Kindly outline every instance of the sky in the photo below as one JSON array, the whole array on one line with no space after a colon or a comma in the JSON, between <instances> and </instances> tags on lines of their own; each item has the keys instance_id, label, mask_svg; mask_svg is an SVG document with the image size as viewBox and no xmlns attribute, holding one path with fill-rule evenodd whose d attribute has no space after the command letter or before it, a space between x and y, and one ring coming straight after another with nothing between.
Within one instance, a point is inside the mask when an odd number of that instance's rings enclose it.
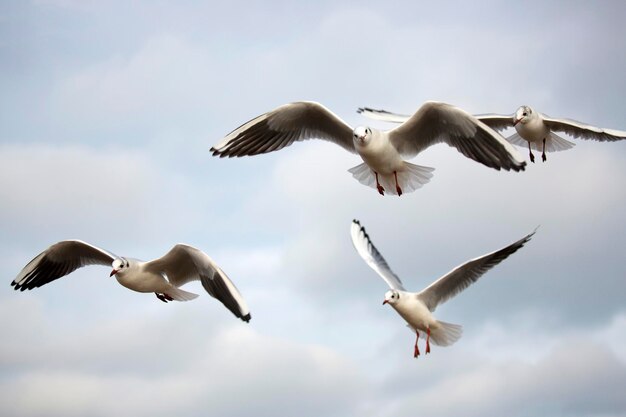
<instances>
[{"instance_id":1,"label":"sky","mask_svg":"<svg viewBox=\"0 0 626 417\"><path fill-rule=\"evenodd\" d=\"M383 197L354 180L347 171L362 160L331 143L310 140L271 154L235 159L212 158L209 148L243 122L285 103L306 99L321 102L352 126L392 127L356 114L362 105L409 114L427 100L447 101L473 113L512 113L523 103L554 117L566 117L603 127L626 130L626 3L620 1L430 2L400 1L247 2L38 0L0 2L0 270L6 282L0 289L0 404L3 416L352 416L626 416L626 267L623 262L626 243L626 142L606 143L576 140L574 149L548 154L548 162L531 164L521 173L495 171L470 160L443 144L431 147L410 162L437 168L430 183L410 194ZM192 244L208 253L233 280L249 304L253 320L246 325L192 282L183 288L202 295L192 302L163 304L152 294L137 294L118 285L105 267L91 266L30 292L14 292L9 283L29 260L54 242L78 238L121 255L147 260L162 256L177 242ZM451 347L434 346L430 355L412 358L414 336L391 307L381 305L387 286L353 250L348 230L353 219L359 219L382 254L410 291L418 291L461 263L504 246L539 228L527 245L435 312L438 319L464 325L464 336Z\"/></svg>"}]
</instances>

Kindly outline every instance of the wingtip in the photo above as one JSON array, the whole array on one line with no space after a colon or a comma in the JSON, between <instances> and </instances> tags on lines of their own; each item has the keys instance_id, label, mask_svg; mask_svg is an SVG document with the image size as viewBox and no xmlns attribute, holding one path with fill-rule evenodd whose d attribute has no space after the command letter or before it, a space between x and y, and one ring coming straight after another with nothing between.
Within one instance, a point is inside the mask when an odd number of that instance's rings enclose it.
<instances>
[{"instance_id":1,"label":"wingtip","mask_svg":"<svg viewBox=\"0 0 626 417\"><path fill-rule=\"evenodd\" d=\"M249 323L251 319L251 314L249 313L244 316L240 317L242 321L247 322L245 323Z\"/></svg>"}]
</instances>

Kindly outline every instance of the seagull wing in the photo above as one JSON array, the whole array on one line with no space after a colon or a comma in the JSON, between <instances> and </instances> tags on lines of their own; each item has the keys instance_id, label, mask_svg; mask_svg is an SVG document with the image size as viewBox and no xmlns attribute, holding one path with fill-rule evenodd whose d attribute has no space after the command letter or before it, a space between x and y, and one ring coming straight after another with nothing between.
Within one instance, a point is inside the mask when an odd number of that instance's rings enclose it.
<instances>
[{"instance_id":1,"label":"seagull wing","mask_svg":"<svg viewBox=\"0 0 626 417\"><path fill-rule=\"evenodd\" d=\"M357 113L361 114L373 120L379 120L392 123L404 123L412 116L408 115L390 112L382 109L375 109L367 107L362 107L357 109ZM479 114L474 116L474 117L488 126L497 131L503 130L510 127L513 127L513 115L489 114Z\"/></svg>"},{"instance_id":2,"label":"seagull wing","mask_svg":"<svg viewBox=\"0 0 626 417\"><path fill-rule=\"evenodd\" d=\"M164 273L172 284L179 287L191 281L200 280L206 291L213 297L217 299L236 316L244 321L248 322L251 318L247 304L234 284L209 256L200 250L191 246L183 244L177 244L166 254L162 257L146 263L144 267L147 271L158 273Z\"/></svg>"},{"instance_id":3,"label":"seagull wing","mask_svg":"<svg viewBox=\"0 0 626 417\"><path fill-rule=\"evenodd\" d=\"M460 108L445 103L427 102L419 108L411 118L401 125L387 132L392 143L401 154L407 157L414 156L428 147L437 143L443 142L453 147L466 156L491 168L519 171L524 169L526 163L517 152L513 146L488 126Z\"/></svg>"},{"instance_id":4,"label":"seagull wing","mask_svg":"<svg viewBox=\"0 0 626 417\"><path fill-rule=\"evenodd\" d=\"M483 123L495 130L500 131L514 126L514 115L488 114L479 114L473 116Z\"/></svg>"},{"instance_id":5,"label":"seagull wing","mask_svg":"<svg viewBox=\"0 0 626 417\"><path fill-rule=\"evenodd\" d=\"M71 273L77 269L89 265L111 265L113 261L117 256L105 250L79 240L66 240L54 244L38 255L25 266L11 284L15 290L29 290L46 284Z\"/></svg>"},{"instance_id":6,"label":"seagull wing","mask_svg":"<svg viewBox=\"0 0 626 417\"><path fill-rule=\"evenodd\" d=\"M531 239L535 232L532 233L502 249L471 260L457 267L445 275L417 294L418 299L424 302L430 311L434 311L438 305L443 303L457 294L475 282L490 269L502 261L522 247L527 242Z\"/></svg>"},{"instance_id":7,"label":"seagull wing","mask_svg":"<svg viewBox=\"0 0 626 417\"><path fill-rule=\"evenodd\" d=\"M626 139L626 132L617 130L600 128L570 119L559 119L550 117L542 113L543 122L553 131L561 131L575 138L602 141L614 141Z\"/></svg>"},{"instance_id":8,"label":"seagull wing","mask_svg":"<svg viewBox=\"0 0 626 417\"><path fill-rule=\"evenodd\" d=\"M261 154L276 151L288 146L295 142L315 138L326 140L337 144L349 151L355 153L352 136L353 130L350 126L321 104L313 102L296 102L281 106L269 112L259 116L242 125L230 133L218 144L210 148L214 156L227 157L237 157Z\"/></svg>"},{"instance_id":9,"label":"seagull wing","mask_svg":"<svg viewBox=\"0 0 626 417\"><path fill-rule=\"evenodd\" d=\"M371 119L394 123L403 123L407 121L410 117L410 115L399 114L380 109L374 109L367 107L357 108L357 112Z\"/></svg>"},{"instance_id":10,"label":"seagull wing","mask_svg":"<svg viewBox=\"0 0 626 417\"><path fill-rule=\"evenodd\" d=\"M354 247L367 264L382 277L391 289L401 290L404 291L404 288L398 276L391 270L386 261L373 244L365 230L358 220L353 220L351 227L351 236Z\"/></svg>"}]
</instances>

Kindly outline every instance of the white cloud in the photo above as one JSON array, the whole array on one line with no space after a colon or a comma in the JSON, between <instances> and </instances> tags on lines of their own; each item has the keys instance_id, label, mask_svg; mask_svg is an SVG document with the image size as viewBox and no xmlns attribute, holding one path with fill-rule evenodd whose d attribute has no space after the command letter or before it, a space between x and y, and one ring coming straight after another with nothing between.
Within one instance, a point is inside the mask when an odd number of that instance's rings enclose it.
<instances>
[{"instance_id":1,"label":"white cloud","mask_svg":"<svg viewBox=\"0 0 626 417\"><path fill-rule=\"evenodd\" d=\"M166 173L145 153L137 149L115 147L91 148L83 146L68 146L62 147L43 144L24 145L0 145L0 198L3 202L1 209L3 229L19 240L38 235L37 248L67 238L94 239L103 242L115 237L126 236L146 240L158 225L160 235L164 238L173 233L180 233L180 229L187 230L198 222L198 215L206 215L194 210L196 194L190 191L190 182L183 176L176 173ZM184 214L180 207L186 207ZM120 249L108 248L115 251Z\"/></svg>"},{"instance_id":2,"label":"white cloud","mask_svg":"<svg viewBox=\"0 0 626 417\"><path fill-rule=\"evenodd\" d=\"M351 415L358 406L356 399L368 386L353 363L324 347L300 344L259 334L247 325L234 320L218 324L216 317L201 315L202 307L191 310L144 315L94 323L83 331L73 335L51 333L37 346L22 345L22 350L3 351L4 367L20 363L20 368L10 380L1 380L0 404L7 414L18 416L39 415L169 415L173 412L200 415L209 412L221 415L269 415L297 413L301 415ZM50 322L58 318L42 310L42 315L21 323L24 327L38 321Z\"/></svg>"}]
</instances>

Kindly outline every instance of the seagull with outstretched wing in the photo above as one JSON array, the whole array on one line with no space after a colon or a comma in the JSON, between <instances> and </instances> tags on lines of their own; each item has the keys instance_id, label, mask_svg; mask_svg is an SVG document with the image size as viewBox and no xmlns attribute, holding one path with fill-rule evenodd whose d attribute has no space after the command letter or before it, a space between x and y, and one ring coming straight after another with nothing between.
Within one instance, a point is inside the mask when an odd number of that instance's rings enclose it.
<instances>
[{"instance_id":1,"label":"seagull with outstretched wing","mask_svg":"<svg viewBox=\"0 0 626 417\"><path fill-rule=\"evenodd\" d=\"M109 276L114 276L121 285L134 291L145 293L154 293L162 302L192 300L199 295L178 288L190 281L199 280L210 295L217 299L236 316L244 321L249 322L251 316L245 301L233 283L208 255L196 248L183 244L177 244L163 257L147 262L125 257L120 257L108 251L79 240L65 240L52 245L28 263L11 283L15 290L29 290L39 287L69 274L79 268L89 265L111 265L113 269Z\"/></svg>"},{"instance_id":2,"label":"seagull with outstretched wing","mask_svg":"<svg viewBox=\"0 0 626 417\"><path fill-rule=\"evenodd\" d=\"M511 143L523 147L528 146L530 160L534 163L534 156L531 150L542 151L542 162L547 161L546 152L560 151L572 148L575 144L554 133L561 132L576 138L600 141L616 141L626 139L626 132L612 129L600 128L570 119L556 118L537 112L527 105L522 105L512 115L490 114L481 114L473 116L478 120L497 131L512 127L516 128L516 133L506 138ZM395 123L403 123L409 119L409 115L398 114L383 110L364 107L356 111L370 118Z\"/></svg>"},{"instance_id":3,"label":"seagull with outstretched wing","mask_svg":"<svg viewBox=\"0 0 626 417\"><path fill-rule=\"evenodd\" d=\"M398 195L416 190L429 181L434 169L406 162L405 159L411 158L433 145L443 142L456 149L464 155L491 168L517 171L524 170L525 163L514 148L495 131L460 108L441 102L426 102L407 120L395 129L384 131L361 126L354 129L328 109L319 103L302 101L284 105L244 123L211 148L212 155L222 157L236 157L256 155L280 150L295 142L315 138L330 141L353 153L359 154L363 162L349 170L358 181L377 190L382 195L386 192Z\"/></svg>"},{"instance_id":4,"label":"seagull with outstretched wing","mask_svg":"<svg viewBox=\"0 0 626 417\"><path fill-rule=\"evenodd\" d=\"M418 357L420 353L418 348L419 332L425 332L427 336L426 341L425 353L430 353L430 341L437 345L446 346L453 344L462 336L462 326L437 320L432 314L438 306L456 295L475 282L490 269L518 250L531 239L535 232L503 248L496 251L471 260L457 267L437 280L420 292L412 292L406 291L400 279L390 268L385 260L373 244L364 227L357 220L353 220L351 227L351 236L354 247L368 265L378 273L385 281L390 289L385 295L383 304L390 304L407 323L409 328L417 334L414 347L414 357Z\"/></svg>"}]
</instances>

